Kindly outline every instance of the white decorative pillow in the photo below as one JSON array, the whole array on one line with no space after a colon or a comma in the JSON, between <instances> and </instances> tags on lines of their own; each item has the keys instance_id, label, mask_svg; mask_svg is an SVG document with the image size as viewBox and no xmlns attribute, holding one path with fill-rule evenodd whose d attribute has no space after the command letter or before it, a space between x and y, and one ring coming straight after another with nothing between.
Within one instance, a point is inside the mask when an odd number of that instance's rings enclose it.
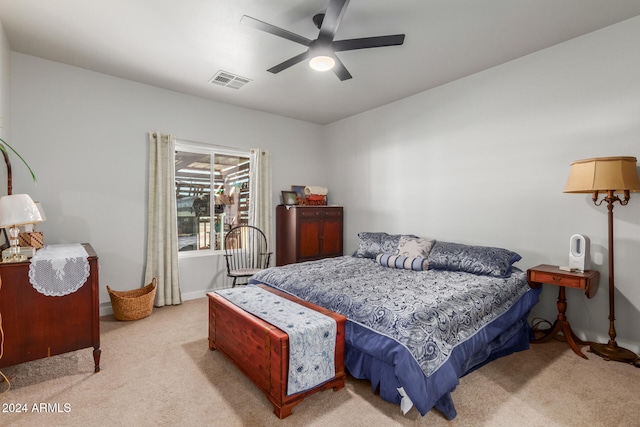
<instances>
[{"instance_id":1,"label":"white decorative pillow","mask_svg":"<svg viewBox=\"0 0 640 427\"><path fill-rule=\"evenodd\" d=\"M402 235L399 240L396 254L400 256L413 257L418 257L427 258L435 242L434 240L423 238Z\"/></svg>"},{"instance_id":2,"label":"white decorative pillow","mask_svg":"<svg viewBox=\"0 0 640 427\"><path fill-rule=\"evenodd\" d=\"M428 270L429 265L427 259L422 257L409 257L396 255L382 254L378 254L376 257L376 262L385 267L397 268L418 271Z\"/></svg>"}]
</instances>

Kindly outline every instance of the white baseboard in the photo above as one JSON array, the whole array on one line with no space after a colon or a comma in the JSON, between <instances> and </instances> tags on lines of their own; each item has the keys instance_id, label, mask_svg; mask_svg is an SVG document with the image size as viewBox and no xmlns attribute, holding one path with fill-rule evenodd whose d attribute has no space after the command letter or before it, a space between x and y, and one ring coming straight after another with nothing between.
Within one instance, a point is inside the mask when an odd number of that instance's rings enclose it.
<instances>
[{"instance_id":1,"label":"white baseboard","mask_svg":"<svg viewBox=\"0 0 640 427\"><path fill-rule=\"evenodd\" d=\"M182 293L182 300L184 301L207 297L206 294L215 290L216 289L207 289L205 290L193 291L185 293ZM99 308L99 316L105 316L113 314L113 309L110 301L100 303Z\"/></svg>"}]
</instances>

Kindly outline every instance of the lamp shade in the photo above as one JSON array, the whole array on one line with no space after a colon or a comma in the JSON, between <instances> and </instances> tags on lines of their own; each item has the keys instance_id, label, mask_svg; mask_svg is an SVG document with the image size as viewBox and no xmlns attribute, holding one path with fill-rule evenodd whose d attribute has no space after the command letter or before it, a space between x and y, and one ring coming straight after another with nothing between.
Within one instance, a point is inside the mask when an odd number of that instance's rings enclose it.
<instances>
[{"instance_id":1,"label":"lamp shade","mask_svg":"<svg viewBox=\"0 0 640 427\"><path fill-rule=\"evenodd\" d=\"M16 194L14 195L8 195L0 198L0 228L36 223L42 221L41 215L34 201L26 194Z\"/></svg>"},{"instance_id":2,"label":"lamp shade","mask_svg":"<svg viewBox=\"0 0 640 427\"><path fill-rule=\"evenodd\" d=\"M619 192L623 191L640 192L640 181L636 167L637 159L634 157L602 157L575 161L571 164L569 177L564 190L565 193L592 193L598 191L614 191Z\"/></svg>"},{"instance_id":3,"label":"lamp shade","mask_svg":"<svg viewBox=\"0 0 640 427\"><path fill-rule=\"evenodd\" d=\"M44 221L46 221L47 220L46 215L41 203L38 201L33 202L35 203L41 216L41 220Z\"/></svg>"}]
</instances>

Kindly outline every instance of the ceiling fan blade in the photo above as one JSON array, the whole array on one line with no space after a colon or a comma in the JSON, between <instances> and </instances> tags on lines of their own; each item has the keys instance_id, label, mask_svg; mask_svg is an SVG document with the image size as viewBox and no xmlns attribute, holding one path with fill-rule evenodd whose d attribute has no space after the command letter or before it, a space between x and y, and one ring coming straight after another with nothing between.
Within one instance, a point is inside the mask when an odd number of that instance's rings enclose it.
<instances>
[{"instance_id":1,"label":"ceiling fan blade","mask_svg":"<svg viewBox=\"0 0 640 427\"><path fill-rule=\"evenodd\" d=\"M402 45L404 41L405 35L403 34L398 34L396 35L379 36L335 41L332 44L334 51L344 51L360 49L382 47L398 45Z\"/></svg>"},{"instance_id":2,"label":"ceiling fan blade","mask_svg":"<svg viewBox=\"0 0 640 427\"><path fill-rule=\"evenodd\" d=\"M328 7L323 20L318 39L323 42L327 42L333 40L344 15L349 2L349 0L331 0Z\"/></svg>"},{"instance_id":3,"label":"ceiling fan blade","mask_svg":"<svg viewBox=\"0 0 640 427\"><path fill-rule=\"evenodd\" d=\"M267 23L248 16L244 14L240 21L241 23L266 32L286 39L303 45L308 47L311 42L312 41L304 37L280 28Z\"/></svg>"},{"instance_id":4,"label":"ceiling fan blade","mask_svg":"<svg viewBox=\"0 0 640 427\"><path fill-rule=\"evenodd\" d=\"M295 56L271 68L266 71L268 71L275 74L288 68L306 59L310 55L308 50L300 54Z\"/></svg>"},{"instance_id":5,"label":"ceiling fan blade","mask_svg":"<svg viewBox=\"0 0 640 427\"><path fill-rule=\"evenodd\" d=\"M335 64L333 70L337 77L342 81L347 80L352 78L352 76L341 61L340 60L340 59L335 56L334 55Z\"/></svg>"}]
</instances>

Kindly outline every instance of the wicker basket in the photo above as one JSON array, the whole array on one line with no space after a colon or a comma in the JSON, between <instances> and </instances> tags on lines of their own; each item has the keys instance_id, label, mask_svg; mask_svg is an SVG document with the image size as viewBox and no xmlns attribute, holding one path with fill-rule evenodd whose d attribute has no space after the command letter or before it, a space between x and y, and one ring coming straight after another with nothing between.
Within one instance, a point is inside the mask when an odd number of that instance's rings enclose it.
<instances>
[{"instance_id":1,"label":"wicker basket","mask_svg":"<svg viewBox=\"0 0 640 427\"><path fill-rule=\"evenodd\" d=\"M152 313L153 305L157 287L157 281L154 277L152 282L142 288L126 291L115 291L107 287L114 313L115 319L125 321L141 319L148 316Z\"/></svg>"}]
</instances>

